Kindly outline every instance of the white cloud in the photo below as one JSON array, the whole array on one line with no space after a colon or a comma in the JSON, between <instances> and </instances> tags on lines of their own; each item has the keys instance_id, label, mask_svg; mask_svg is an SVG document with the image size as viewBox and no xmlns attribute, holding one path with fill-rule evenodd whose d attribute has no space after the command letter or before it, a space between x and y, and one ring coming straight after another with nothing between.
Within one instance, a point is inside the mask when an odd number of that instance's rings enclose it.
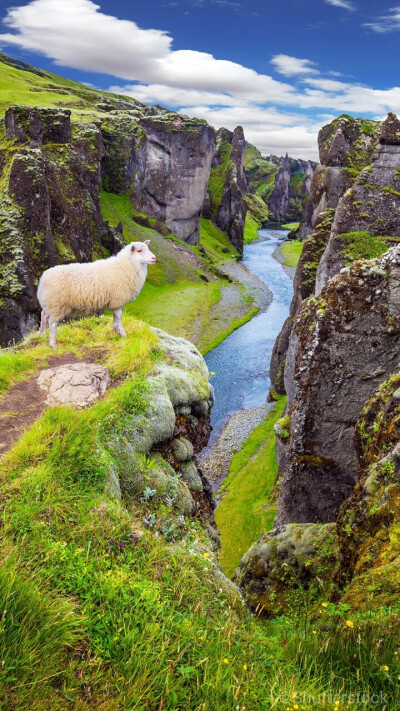
<instances>
[{"instance_id":1,"label":"white cloud","mask_svg":"<svg viewBox=\"0 0 400 711\"><path fill-rule=\"evenodd\" d=\"M326 3L333 6L345 9L350 11L354 11L356 9L354 4L351 2L347 0L325 0Z\"/></svg>"},{"instance_id":2,"label":"white cloud","mask_svg":"<svg viewBox=\"0 0 400 711\"><path fill-rule=\"evenodd\" d=\"M323 122L311 120L301 114L291 114L280 112L273 108L266 108L253 106L225 108L216 108L204 105L182 107L181 113L205 119L209 123L217 128L224 126L232 131L238 125L242 125L245 130L246 139L260 150L264 154L271 154L283 155L287 152L294 157L306 159L318 160L317 138L318 132Z\"/></svg>"},{"instance_id":3,"label":"white cloud","mask_svg":"<svg viewBox=\"0 0 400 711\"><path fill-rule=\"evenodd\" d=\"M400 30L400 6L390 8L389 14L379 16L374 20L370 22L363 23L363 26L374 31L378 33L384 33L393 31Z\"/></svg>"},{"instance_id":4,"label":"white cloud","mask_svg":"<svg viewBox=\"0 0 400 711\"><path fill-rule=\"evenodd\" d=\"M247 97L265 95L272 101L286 95L288 102L293 91L290 85L281 83L266 75L261 75L251 69L230 61L216 59L210 54L189 50L172 51L172 38L160 30L143 30L135 23L103 14L91 0L34 0L26 5L9 9L4 23L16 32L0 35L0 45L9 44L46 55L54 60L57 65L98 72L129 80L206 90L241 93Z\"/></svg>"},{"instance_id":5,"label":"white cloud","mask_svg":"<svg viewBox=\"0 0 400 711\"><path fill-rule=\"evenodd\" d=\"M283 153L287 150L295 156L316 158L316 134L325 117L343 112L376 116L384 115L388 111L400 112L400 87L384 90L374 89L338 78L335 72L322 73L313 60L280 54L272 58L272 64L276 71L291 79L280 81L234 62L193 50L173 50L172 39L166 32L156 29L143 30L135 23L104 14L91 0L33 0L25 5L9 9L5 21L10 31L0 36L0 46L12 45L51 57L57 65L110 75L119 79L110 90L132 96L146 103L160 103L188 114L205 118L216 127L243 125L248 139L263 151ZM307 116L307 112L317 114L317 118ZM400 7L391 13L398 12L400 25Z\"/></svg>"},{"instance_id":6,"label":"white cloud","mask_svg":"<svg viewBox=\"0 0 400 711\"><path fill-rule=\"evenodd\" d=\"M288 76L293 76L305 74L316 74L320 73L315 68L315 63L307 59L302 59L283 54L279 54L274 56L271 60L271 63L279 73Z\"/></svg>"}]
</instances>

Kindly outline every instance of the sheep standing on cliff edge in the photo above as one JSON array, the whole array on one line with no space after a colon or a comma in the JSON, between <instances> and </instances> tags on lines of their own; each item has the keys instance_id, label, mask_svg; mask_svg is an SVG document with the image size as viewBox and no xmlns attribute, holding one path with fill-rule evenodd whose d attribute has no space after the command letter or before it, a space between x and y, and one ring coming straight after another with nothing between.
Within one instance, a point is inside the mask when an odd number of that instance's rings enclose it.
<instances>
[{"instance_id":1,"label":"sheep standing on cliff edge","mask_svg":"<svg viewBox=\"0 0 400 711\"><path fill-rule=\"evenodd\" d=\"M56 348L56 335L58 323L67 316L73 315L79 317L92 315L103 309L111 309L114 313L113 328L120 336L126 336L122 323L122 307L137 297L143 287L147 274L147 265L156 263L156 256L148 249L149 239L144 242L134 242L126 246L115 256L89 263L73 263L65 265L58 265L47 270L42 274L38 287L37 296L42 309L40 333L44 337L49 322L49 346Z\"/></svg>"}]
</instances>

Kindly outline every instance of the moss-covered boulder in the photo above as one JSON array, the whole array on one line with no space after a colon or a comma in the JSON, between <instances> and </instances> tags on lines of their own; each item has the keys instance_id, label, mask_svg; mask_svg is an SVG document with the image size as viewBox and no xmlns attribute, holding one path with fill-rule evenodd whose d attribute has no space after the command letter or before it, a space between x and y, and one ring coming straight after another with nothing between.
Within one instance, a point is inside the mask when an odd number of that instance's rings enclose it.
<instances>
[{"instance_id":1,"label":"moss-covered boulder","mask_svg":"<svg viewBox=\"0 0 400 711\"><path fill-rule=\"evenodd\" d=\"M291 524L276 532L263 534L257 543L245 554L235 575L235 580L242 590L247 603L257 614L271 617L291 611L306 601L312 603L322 596L326 599L332 587L332 577L338 563L338 542L334 524Z\"/></svg>"},{"instance_id":2,"label":"moss-covered boulder","mask_svg":"<svg viewBox=\"0 0 400 711\"><path fill-rule=\"evenodd\" d=\"M400 375L396 374L381 385L364 408L356 427L356 444L359 467L359 480L352 494L342 506L337 524L340 549L340 568L336 579L344 592L344 601L350 604L353 609L367 609L378 606L390 607L398 604L400 589L400 399Z\"/></svg>"}]
</instances>

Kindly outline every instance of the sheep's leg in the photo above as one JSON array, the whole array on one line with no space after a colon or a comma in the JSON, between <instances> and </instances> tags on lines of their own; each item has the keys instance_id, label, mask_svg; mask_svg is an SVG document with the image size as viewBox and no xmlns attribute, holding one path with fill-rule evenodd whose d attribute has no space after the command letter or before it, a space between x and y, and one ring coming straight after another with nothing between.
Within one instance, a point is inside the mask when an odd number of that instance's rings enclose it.
<instances>
[{"instance_id":1,"label":"sheep's leg","mask_svg":"<svg viewBox=\"0 0 400 711\"><path fill-rule=\"evenodd\" d=\"M113 315L113 328L117 334L118 334L123 337L126 337L126 333L123 326L122 321L122 309L121 308L113 310L114 317Z\"/></svg>"},{"instance_id":2,"label":"sheep's leg","mask_svg":"<svg viewBox=\"0 0 400 711\"><path fill-rule=\"evenodd\" d=\"M49 346L53 348L57 347L56 339L56 335L57 331L58 321L50 317L49 320Z\"/></svg>"},{"instance_id":3,"label":"sheep's leg","mask_svg":"<svg viewBox=\"0 0 400 711\"><path fill-rule=\"evenodd\" d=\"M44 309L42 309L41 314L40 334L41 338L42 337L46 335L46 333L48 322L48 316Z\"/></svg>"}]
</instances>

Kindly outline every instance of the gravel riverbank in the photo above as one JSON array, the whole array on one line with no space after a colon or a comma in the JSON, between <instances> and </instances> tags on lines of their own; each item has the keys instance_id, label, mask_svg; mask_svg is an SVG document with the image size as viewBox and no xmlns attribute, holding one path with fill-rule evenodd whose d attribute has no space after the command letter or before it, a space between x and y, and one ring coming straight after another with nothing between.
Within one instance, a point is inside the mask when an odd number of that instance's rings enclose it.
<instances>
[{"instance_id":1,"label":"gravel riverbank","mask_svg":"<svg viewBox=\"0 0 400 711\"><path fill-rule=\"evenodd\" d=\"M217 491L221 483L225 478L229 471L229 467L233 457L241 448L243 444L254 429L263 422L268 411L272 408L274 403L267 403L261 407L246 411L240 411L234 414L220 433L216 442L209 448L204 449L198 461L203 472L212 484L213 490Z\"/></svg>"},{"instance_id":2,"label":"gravel riverbank","mask_svg":"<svg viewBox=\"0 0 400 711\"><path fill-rule=\"evenodd\" d=\"M294 267L288 266L284 264L285 260L285 258L280 249L280 247L277 247L273 253L273 257L282 264L283 268L288 276L290 277L293 282L296 271L296 267Z\"/></svg>"}]
</instances>

